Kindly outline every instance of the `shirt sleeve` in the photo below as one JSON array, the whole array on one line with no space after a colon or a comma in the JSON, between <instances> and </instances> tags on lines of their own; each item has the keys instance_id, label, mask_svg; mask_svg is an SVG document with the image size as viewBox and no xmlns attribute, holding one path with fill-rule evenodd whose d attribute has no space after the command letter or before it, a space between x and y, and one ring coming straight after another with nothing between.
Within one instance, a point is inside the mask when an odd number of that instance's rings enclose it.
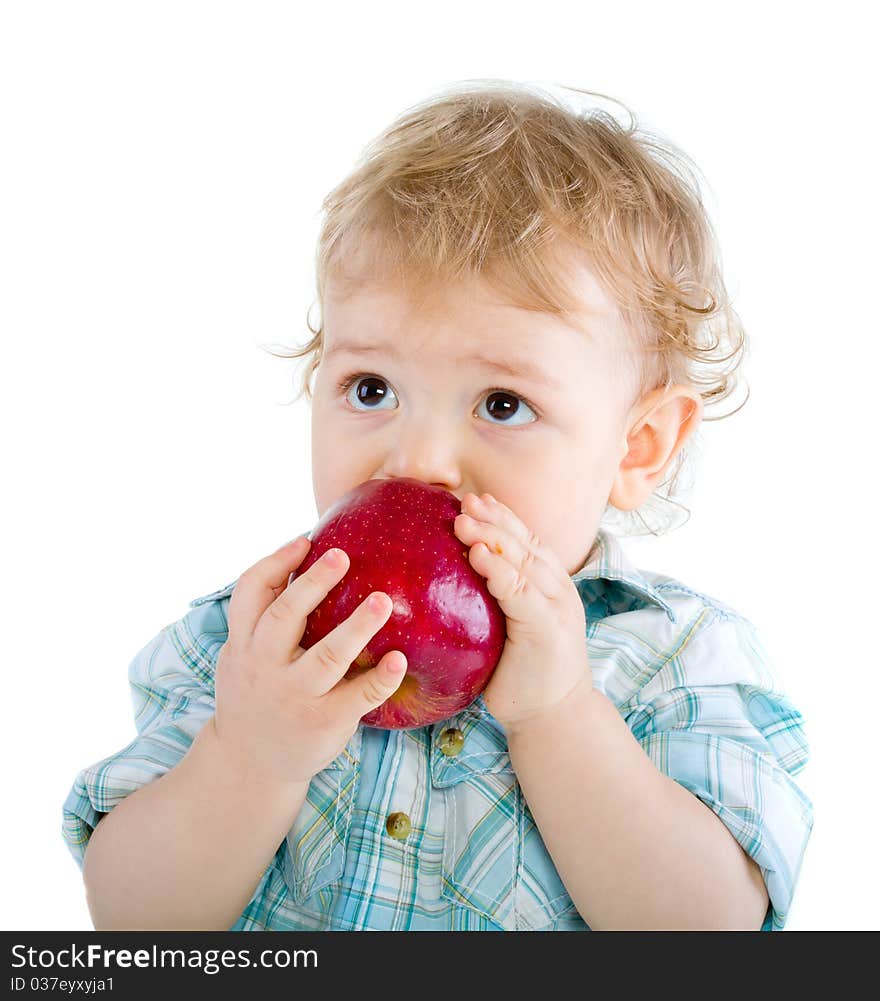
<instances>
[{"instance_id":1,"label":"shirt sleeve","mask_svg":"<svg viewBox=\"0 0 880 1001\"><path fill-rule=\"evenodd\" d=\"M109 812L126 796L169 771L183 758L200 729L214 712L214 668L217 655L227 636L228 590L224 600L198 599L185 617L166 627L133 658L128 673L137 736L125 748L79 772L63 805L62 835L68 848L81 869L89 839L101 816Z\"/></svg>"},{"instance_id":2,"label":"shirt sleeve","mask_svg":"<svg viewBox=\"0 0 880 1001\"><path fill-rule=\"evenodd\" d=\"M656 766L694 794L715 813L762 872L770 903L761 931L781 930L785 925L813 820L812 803L793 779L807 764L809 750L801 715L774 682L765 651L753 625L745 619L709 609L700 628L693 631L640 692L636 703L621 709L630 728Z\"/></svg>"}]
</instances>

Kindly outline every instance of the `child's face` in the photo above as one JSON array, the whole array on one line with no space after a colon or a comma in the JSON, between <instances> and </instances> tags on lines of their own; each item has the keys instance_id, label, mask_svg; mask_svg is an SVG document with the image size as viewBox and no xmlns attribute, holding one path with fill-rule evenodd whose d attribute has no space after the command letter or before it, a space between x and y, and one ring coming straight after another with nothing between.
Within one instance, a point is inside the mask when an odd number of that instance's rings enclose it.
<instances>
[{"instance_id":1,"label":"child's face","mask_svg":"<svg viewBox=\"0 0 880 1001\"><path fill-rule=\"evenodd\" d=\"M571 575L581 567L591 548L621 459L626 455L626 425L631 388L615 370L615 352L627 334L617 308L585 267L576 271L583 325L593 333L592 338L550 314L509 305L480 278L441 288L430 299L415 303L396 286L365 282L344 298L330 281L323 306L325 348L314 384L312 427L313 484L319 516L344 493L369 478L412 477L444 488L461 499L466 492L490 493L507 506L559 557Z\"/></svg>"}]
</instances>

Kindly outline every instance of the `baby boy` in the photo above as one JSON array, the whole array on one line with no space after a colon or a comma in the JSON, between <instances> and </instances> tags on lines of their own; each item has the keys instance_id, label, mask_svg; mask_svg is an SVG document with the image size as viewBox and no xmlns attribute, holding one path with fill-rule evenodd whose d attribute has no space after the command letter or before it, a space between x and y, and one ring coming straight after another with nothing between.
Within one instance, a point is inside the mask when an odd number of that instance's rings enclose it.
<instances>
[{"instance_id":1,"label":"baby boy","mask_svg":"<svg viewBox=\"0 0 880 1001\"><path fill-rule=\"evenodd\" d=\"M398 732L364 727L360 718L394 693L406 675L406 657L393 650L368 672L346 679L347 668L391 614L391 599L379 591L308 652L299 647L307 616L348 571L348 556L336 549L297 577L310 543L306 534L257 562L233 584L201 599L141 651L130 667L138 736L127 748L80 773L65 804L65 836L82 869L96 928L234 929L777 929L784 926L812 821L811 804L792 779L808 759L800 716L776 686L753 626L733 610L671 578L633 568L602 521L609 512L647 512L679 468L705 411L734 390L744 335L726 297L710 224L682 155L601 112L581 114L524 87L497 83L457 88L408 111L373 143L355 169L327 198L317 257L322 324L295 357L308 357L304 389L312 400L313 485L318 515L359 482L410 476L448 490L462 502L454 530L506 616L507 640L484 695L460 714L435 726Z\"/></svg>"}]
</instances>

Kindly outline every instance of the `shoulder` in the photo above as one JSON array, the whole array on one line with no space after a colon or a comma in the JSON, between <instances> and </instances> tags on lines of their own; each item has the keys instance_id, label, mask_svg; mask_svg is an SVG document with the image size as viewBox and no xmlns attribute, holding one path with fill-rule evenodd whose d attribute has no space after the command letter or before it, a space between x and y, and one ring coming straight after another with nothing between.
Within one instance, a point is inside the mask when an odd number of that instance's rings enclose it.
<instances>
[{"instance_id":1,"label":"shoulder","mask_svg":"<svg viewBox=\"0 0 880 1001\"><path fill-rule=\"evenodd\" d=\"M666 680L692 684L747 684L770 690L777 690L777 681L770 667L770 662L756 626L749 618L715 596L688 586L676 579L656 575L658 590L675 610L681 628L659 669L679 667L682 673Z\"/></svg>"},{"instance_id":2,"label":"shoulder","mask_svg":"<svg viewBox=\"0 0 880 1001\"><path fill-rule=\"evenodd\" d=\"M778 691L778 683L771 669L769 658L753 622L723 601L667 575L639 569L640 579L646 583L646 594L638 600L619 606L621 610L588 623L588 638L592 661L599 666L598 677L607 689L606 693L620 706L628 702L645 700L670 689L735 684L773 692Z\"/></svg>"},{"instance_id":3,"label":"shoulder","mask_svg":"<svg viewBox=\"0 0 880 1001\"><path fill-rule=\"evenodd\" d=\"M771 752L792 775L801 770L810 755L802 716L785 692L755 623L724 602L668 576L644 573L675 613L675 623L661 609L647 603L632 611L607 618L596 624L596 633L590 641L590 663L599 664L599 685L613 701L638 738L662 731L697 737L701 732L734 737Z\"/></svg>"},{"instance_id":4,"label":"shoulder","mask_svg":"<svg viewBox=\"0 0 880 1001\"><path fill-rule=\"evenodd\" d=\"M210 593L200 597L194 598L190 603L190 608L197 608L203 605L213 602L222 602L226 599L230 598L238 579Z\"/></svg>"},{"instance_id":5,"label":"shoulder","mask_svg":"<svg viewBox=\"0 0 880 1001\"><path fill-rule=\"evenodd\" d=\"M157 689L186 688L194 683L212 690L217 655L228 637L228 606L236 581L208 594L192 600L186 613L160 630L151 640L136 653L129 666L129 679L135 690L153 698Z\"/></svg>"}]
</instances>

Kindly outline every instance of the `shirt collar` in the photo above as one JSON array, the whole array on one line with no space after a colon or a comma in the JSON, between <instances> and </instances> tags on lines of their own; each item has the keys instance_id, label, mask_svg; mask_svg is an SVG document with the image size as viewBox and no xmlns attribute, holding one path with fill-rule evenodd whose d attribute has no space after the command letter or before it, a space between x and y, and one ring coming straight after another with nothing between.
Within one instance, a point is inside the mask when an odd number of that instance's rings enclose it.
<instances>
[{"instance_id":1,"label":"shirt collar","mask_svg":"<svg viewBox=\"0 0 880 1001\"><path fill-rule=\"evenodd\" d=\"M599 529L593 546L582 568L570 577L575 584L582 581L597 580L601 579L612 582L615 586L627 589L664 610L671 621L676 623L676 617L673 609L641 572L631 564L616 537L605 529Z\"/></svg>"}]
</instances>

